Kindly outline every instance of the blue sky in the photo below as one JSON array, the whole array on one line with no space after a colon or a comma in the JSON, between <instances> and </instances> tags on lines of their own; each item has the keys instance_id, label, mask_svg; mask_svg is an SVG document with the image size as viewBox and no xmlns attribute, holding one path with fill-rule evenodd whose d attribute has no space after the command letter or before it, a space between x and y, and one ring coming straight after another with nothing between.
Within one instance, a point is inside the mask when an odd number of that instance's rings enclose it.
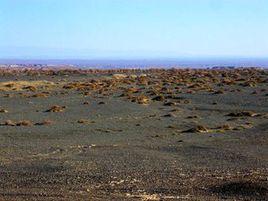
<instances>
[{"instance_id":1,"label":"blue sky","mask_svg":"<svg viewBox=\"0 0 268 201\"><path fill-rule=\"evenodd\" d=\"M85 59L108 58L166 58L199 57L267 57L268 53L268 0L0 0L0 58L26 58L49 59L66 58Z\"/></svg>"}]
</instances>

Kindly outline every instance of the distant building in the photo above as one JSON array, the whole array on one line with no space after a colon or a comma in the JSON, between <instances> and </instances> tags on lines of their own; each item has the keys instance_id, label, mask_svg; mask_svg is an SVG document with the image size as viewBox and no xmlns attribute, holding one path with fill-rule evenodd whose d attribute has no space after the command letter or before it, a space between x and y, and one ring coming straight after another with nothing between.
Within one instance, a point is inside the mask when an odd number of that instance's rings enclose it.
<instances>
[{"instance_id":1,"label":"distant building","mask_svg":"<svg viewBox=\"0 0 268 201\"><path fill-rule=\"evenodd\" d=\"M17 68L15 67L19 67L19 65L15 64L11 64L10 67Z\"/></svg>"}]
</instances>

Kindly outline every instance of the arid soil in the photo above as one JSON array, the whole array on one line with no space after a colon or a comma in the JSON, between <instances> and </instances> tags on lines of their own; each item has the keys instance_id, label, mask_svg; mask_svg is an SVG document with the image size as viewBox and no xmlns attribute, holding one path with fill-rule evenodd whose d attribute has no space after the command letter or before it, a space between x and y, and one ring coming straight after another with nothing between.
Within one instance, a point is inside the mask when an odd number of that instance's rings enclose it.
<instances>
[{"instance_id":1,"label":"arid soil","mask_svg":"<svg viewBox=\"0 0 268 201\"><path fill-rule=\"evenodd\" d=\"M259 69L207 70L163 70L159 69L143 70L104 70L0 69L0 183L0 200L136 200L268 200L268 71Z\"/></svg>"}]
</instances>

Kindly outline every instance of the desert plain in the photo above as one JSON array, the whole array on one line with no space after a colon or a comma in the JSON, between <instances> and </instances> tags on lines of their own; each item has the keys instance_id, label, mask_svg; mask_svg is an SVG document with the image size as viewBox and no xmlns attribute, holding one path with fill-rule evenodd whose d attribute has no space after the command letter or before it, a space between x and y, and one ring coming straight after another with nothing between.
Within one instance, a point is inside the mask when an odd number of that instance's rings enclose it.
<instances>
[{"instance_id":1,"label":"desert plain","mask_svg":"<svg viewBox=\"0 0 268 201\"><path fill-rule=\"evenodd\" d=\"M227 69L137 69L129 70L119 69L115 70L43 69L26 69L1 68L0 76L0 200L145 200L267 200L268 193L268 71L263 69L249 68Z\"/></svg>"}]
</instances>

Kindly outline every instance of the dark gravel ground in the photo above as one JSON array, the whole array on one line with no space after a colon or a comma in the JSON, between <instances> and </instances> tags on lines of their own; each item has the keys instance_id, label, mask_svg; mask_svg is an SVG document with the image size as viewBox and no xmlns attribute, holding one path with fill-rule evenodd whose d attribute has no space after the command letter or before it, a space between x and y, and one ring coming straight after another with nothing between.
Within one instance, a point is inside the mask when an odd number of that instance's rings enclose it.
<instances>
[{"instance_id":1,"label":"dark gravel ground","mask_svg":"<svg viewBox=\"0 0 268 201\"><path fill-rule=\"evenodd\" d=\"M152 102L148 105L139 104L127 100L117 92L109 96L98 95L82 96L80 92L75 90L65 90L59 85L52 89L48 97L33 98L21 97L22 93L33 94L37 92L21 91L0 91L0 108L7 109L7 113L0 113L0 171L0 200L267 200L268 194L268 115L268 96L264 95L268 85L264 83L253 87L246 87L240 92L230 92L231 88L238 89L243 87L237 86L231 86L228 91L222 94L212 94L201 90L194 93L181 93L180 98L191 102L168 106L164 106L162 102ZM34 79L47 80L57 82L62 79L69 81L91 79L93 75L87 76L71 76L67 77L57 76L43 76ZM30 120L33 124L47 120L53 121L52 125L9 126L3 124L7 119L16 122L23 120ZM232 112L245 111L253 111L262 115L233 118L226 115ZM205 133L193 132L183 132L197 124L205 126L210 131ZM44 112L53 105L67 106L62 113ZM222 130L217 128L228 123L233 129ZM14 80L13 76L7 77L2 76L0 82ZM31 80L29 76L20 76L18 80ZM255 90L263 92L252 95ZM83 118L82 124L77 122ZM12 93L11 97L5 96ZM89 104L83 104L86 100Z\"/></svg>"}]
</instances>

